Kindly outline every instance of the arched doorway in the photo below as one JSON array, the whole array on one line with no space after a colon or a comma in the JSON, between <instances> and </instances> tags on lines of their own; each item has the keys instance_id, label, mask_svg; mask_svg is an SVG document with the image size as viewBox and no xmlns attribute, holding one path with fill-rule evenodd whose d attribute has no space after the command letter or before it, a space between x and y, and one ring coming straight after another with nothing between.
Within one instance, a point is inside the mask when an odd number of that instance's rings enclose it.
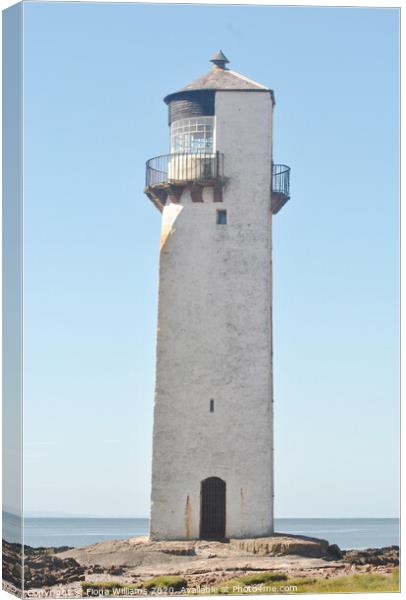
<instances>
[{"instance_id":1,"label":"arched doorway","mask_svg":"<svg viewBox=\"0 0 406 600\"><path fill-rule=\"evenodd\" d=\"M201 502L200 525L200 539L223 539L225 536L226 512L226 483L221 479L217 477L211 477L201 481Z\"/></svg>"}]
</instances>

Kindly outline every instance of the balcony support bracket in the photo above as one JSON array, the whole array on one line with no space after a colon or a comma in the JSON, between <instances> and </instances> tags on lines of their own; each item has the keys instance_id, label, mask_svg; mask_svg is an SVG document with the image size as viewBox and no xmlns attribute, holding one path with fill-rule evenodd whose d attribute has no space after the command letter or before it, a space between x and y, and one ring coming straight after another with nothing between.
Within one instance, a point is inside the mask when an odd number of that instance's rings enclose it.
<instances>
[{"instance_id":1,"label":"balcony support bracket","mask_svg":"<svg viewBox=\"0 0 406 600\"><path fill-rule=\"evenodd\" d=\"M277 214L286 203L289 200L289 196L283 193L279 192L272 192L271 196L271 200L272 214Z\"/></svg>"},{"instance_id":2,"label":"balcony support bracket","mask_svg":"<svg viewBox=\"0 0 406 600\"><path fill-rule=\"evenodd\" d=\"M144 192L151 201L160 212L162 212L168 195L167 190L161 187L153 186L147 186L144 190Z\"/></svg>"},{"instance_id":3,"label":"balcony support bracket","mask_svg":"<svg viewBox=\"0 0 406 600\"><path fill-rule=\"evenodd\" d=\"M181 197L183 189L184 189L183 186L173 185L168 185L167 193L169 198L171 202L178 203Z\"/></svg>"},{"instance_id":4,"label":"balcony support bracket","mask_svg":"<svg viewBox=\"0 0 406 600\"><path fill-rule=\"evenodd\" d=\"M203 187L199 185L193 184L187 185L191 195L192 202L203 202Z\"/></svg>"}]
</instances>

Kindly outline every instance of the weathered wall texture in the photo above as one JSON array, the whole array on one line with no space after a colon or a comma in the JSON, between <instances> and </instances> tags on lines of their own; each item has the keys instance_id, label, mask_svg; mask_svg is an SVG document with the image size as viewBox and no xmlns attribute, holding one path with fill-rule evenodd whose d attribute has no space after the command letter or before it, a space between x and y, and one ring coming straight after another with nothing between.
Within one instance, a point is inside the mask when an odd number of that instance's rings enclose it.
<instances>
[{"instance_id":1,"label":"weathered wall texture","mask_svg":"<svg viewBox=\"0 0 406 600\"><path fill-rule=\"evenodd\" d=\"M226 536L251 537L269 535L273 529L271 314L271 212L270 208L272 103L269 93L217 92L215 101L216 123L216 149L224 153L224 173L227 178L222 203L213 203L211 189L205 189L204 203L192 203L189 190L183 193L179 207L164 207L160 275L155 410L154 414L151 537L155 539L186 539L199 537L200 507L200 482L207 477L218 476L226 482ZM216 225L217 209L227 209L227 225ZM210 399L214 399L214 413L209 412Z\"/></svg>"}]
</instances>

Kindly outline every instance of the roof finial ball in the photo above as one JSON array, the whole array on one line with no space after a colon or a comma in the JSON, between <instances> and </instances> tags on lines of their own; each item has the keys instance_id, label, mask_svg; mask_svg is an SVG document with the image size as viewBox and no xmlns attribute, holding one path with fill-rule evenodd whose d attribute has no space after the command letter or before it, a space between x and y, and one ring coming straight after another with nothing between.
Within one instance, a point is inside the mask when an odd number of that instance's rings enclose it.
<instances>
[{"instance_id":1,"label":"roof finial ball","mask_svg":"<svg viewBox=\"0 0 406 600\"><path fill-rule=\"evenodd\" d=\"M222 51L223 50L219 50L219 52L215 53L210 60L214 65L214 66L222 69L226 69L226 64L230 62L229 61Z\"/></svg>"}]
</instances>

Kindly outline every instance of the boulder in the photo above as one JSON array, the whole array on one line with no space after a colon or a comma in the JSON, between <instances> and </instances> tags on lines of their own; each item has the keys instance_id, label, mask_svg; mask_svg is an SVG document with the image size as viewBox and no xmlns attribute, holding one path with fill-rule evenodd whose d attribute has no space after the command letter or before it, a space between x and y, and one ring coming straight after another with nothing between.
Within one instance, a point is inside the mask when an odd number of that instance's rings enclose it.
<instances>
[{"instance_id":1,"label":"boulder","mask_svg":"<svg viewBox=\"0 0 406 600\"><path fill-rule=\"evenodd\" d=\"M343 558L343 554L341 550L337 544L333 544L328 546L328 553L331 558L335 560L340 560Z\"/></svg>"}]
</instances>

